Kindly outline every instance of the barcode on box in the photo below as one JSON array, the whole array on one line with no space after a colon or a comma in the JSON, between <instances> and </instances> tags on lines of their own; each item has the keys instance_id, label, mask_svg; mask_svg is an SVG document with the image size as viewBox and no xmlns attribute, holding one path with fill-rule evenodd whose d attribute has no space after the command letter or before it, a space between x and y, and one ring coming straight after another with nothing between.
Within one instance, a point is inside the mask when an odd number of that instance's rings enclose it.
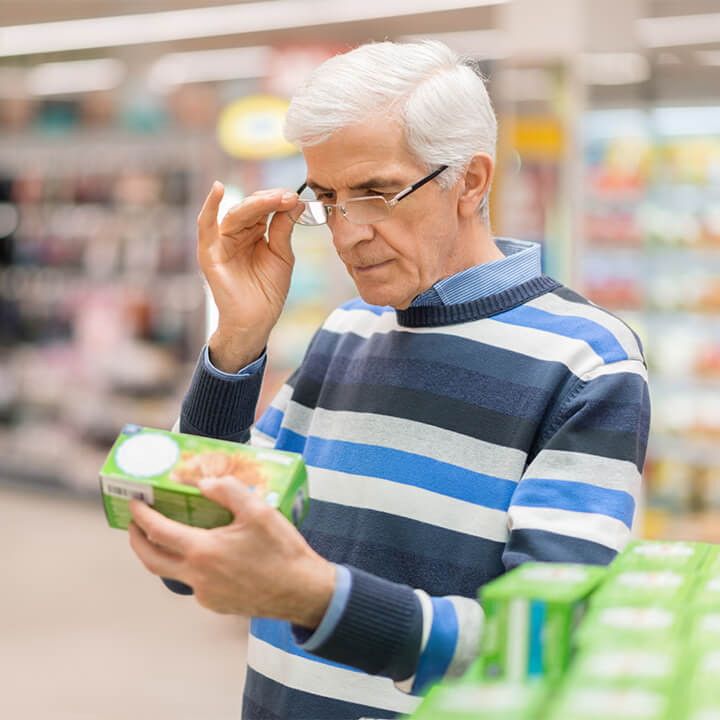
<instances>
[{"instance_id":1,"label":"barcode on box","mask_svg":"<svg viewBox=\"0 0 720 720\"><path fill-rule=\"evenodd\" d=\"M126 499L130 499L134 498L143 501L149 505L153 505L154 499L153 488L149 485L134 483L127 483L103 478L103 492L107 495Z\"/></svg>"}]
</instances>

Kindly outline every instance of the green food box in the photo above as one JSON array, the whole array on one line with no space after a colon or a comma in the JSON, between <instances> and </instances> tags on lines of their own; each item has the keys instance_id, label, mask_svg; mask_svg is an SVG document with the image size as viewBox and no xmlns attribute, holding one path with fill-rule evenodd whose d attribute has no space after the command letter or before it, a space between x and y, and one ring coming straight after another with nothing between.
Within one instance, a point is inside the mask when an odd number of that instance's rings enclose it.
<instances>
[{"instance_id":1,"label":"green food box","mask_svg":"<svg viewBox=\"0 0 720 720\"><path fill-rule=\"evenodd\" d=\"M682 605L674 606L670 604L653 606L641 606L630 604L611 604L606 606L595 605L589 610L575 636L575 641L578 646L583 648L607 646L616 647L655 647L660 643L664 643L668 646L675 646L685 628L686 615Z\"/></svg>"},{"instance_id":2,"label":"green food box","mask_svg":"<svg viewBox=\"0 0 720 720\"><path fill-rule=\"evenodd\" d=\"M132 519L129 509L129 499L141 499L165 516L188 525L210 529L232 522L232 514L228 509L203 496L197 486L201 479L211 477L229 477L251 488L298 527L302 523L309 504L308 484L304 461L299 454L271 449L257 448L238 443L126 424L116 440L100 472L100 482L106 516L111 527L126 530Z\"/></svg>"},{"instance_id":3,"label":"green food box","mask_svg":"<svg viewBox=\"0 0 720 720\"><path fill-rule=\"evenodd\" d=\"M702 569L712 574L720 574L720 544L710 544L703 564Z\"/></svg>"},{"instance_id":4,"label":"green food box","mask_svg":"<svg viewBox=\"0 0 720 720\"><path fill-rule=\"evenodd\" d=\"M720 609L706 610L700 607L692 617L689 639L689 647L697 650L705 648L710 649L720 647Z\"/></svg>"},{"instance_id":5,"label":"green food box","mask_svg":"<svg viewBox=\"0 0 720 720\"><path fill-rule=\"evenodd\" d=\"M412 720L533 720L537 718L545 697L544 689L539 685L527 685L497 682L498 683L456 684L444 684L436 686L430 691L420 707L412 716Z\"/></svg>"},{"instance_id":6,"label":"green food box","mask_svg":"<svg viewBox=\"0 0 720 720\"><path fill-rule=\"evenodd\" d=\"M693 590L695 582L695 574L671 569L624 569L610 573L605 583L593 596L591 602L593 606L616 604L644 606L662 604L673 604L687 599Z\"/></svg>"},{"instance_id":7,"label":"green food box","mask_svg":"<svg viewBox=\"0 0 720 720\"><path fill-rule=\"evenodd\" d=\"M584 613L589 595L607 573L606 568L579 564L527 563L505 574L480 589L479 595L486 617L482 651L483 671L485 677L513 682L522 682L529 678L543 676L552 683L561 677L569 663L572 634Z\"/></svg>"},{"instance_id":8,"label":"green food box","mask_svg":"<svg viewBox=\"0 0 720 720\"><path fill-rule=\"evenodd\" d=\"M668 694L641 687L600 687L569 683L554 702L547 716L547 720L681 720L671 717L671 699Z\"/></svg>"},{"instance_id":9,"label":"green food box","mask_svg":"<svg viewBox=\"0 0 720 720\"><path fill-rule=\"evenodd\" d=\"M691 599L692 603L696 608L707 609L716 609L720 612L720 570L715 569L712 574L698 576Z\"/></svg>"},{"instance_id":10,"label":"green food box","mask_svg":"<svg viewBox=\"0 0 720 720\"><path fill-rule=\"evenodd\" d=\"M655 645L620 647L612 645L591 646L578 653L574 660L569 673L574 683L585 686L620 687L642 687L666 693L676 682L680 666L680 652L678 648L669 647L659 643Z\"/></svg>"},{"instance_id":11,"label":"green food box","mask_svg":"<svg viewBox=\"0 0 720 720\"><path fill-rule=\"evenodd\" d=\"M611 571L637 569L649 571L654 569L661 570L673 570L689 572L694 572L704 564L710 545L705 543L662 541L635 540L630 542L619 556L611 563Z\"/></svg>"}]
</instances>

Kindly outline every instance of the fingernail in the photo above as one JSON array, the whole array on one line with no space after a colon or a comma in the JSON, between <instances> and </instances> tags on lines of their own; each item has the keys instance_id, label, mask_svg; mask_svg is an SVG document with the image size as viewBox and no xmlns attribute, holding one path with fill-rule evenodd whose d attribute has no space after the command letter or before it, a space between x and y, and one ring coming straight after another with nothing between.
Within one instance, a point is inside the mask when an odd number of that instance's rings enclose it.
<instances>
[{"instance_id":1,"label":"fingernail","mask_svg":"<svg viewBox=\"0 0 720 720\"><path fill-rule=\"evenodd\" d=\"M288 201L294 199L298 198L297 197L296 193L289 192L285 192L282 197L283 202L284 201Z\"/></svg>"}]
</instances>

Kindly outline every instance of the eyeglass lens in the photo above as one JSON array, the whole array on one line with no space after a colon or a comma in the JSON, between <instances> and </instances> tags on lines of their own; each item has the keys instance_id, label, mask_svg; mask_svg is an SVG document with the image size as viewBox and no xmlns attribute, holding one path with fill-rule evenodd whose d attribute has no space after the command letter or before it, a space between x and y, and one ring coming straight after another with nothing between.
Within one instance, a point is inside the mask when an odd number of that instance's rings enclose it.
<instances>
[{"instance_id":1,"label":"eyeglass lens","mask_svg":"<svg viewBox=\"0 0 720 720\"><path fill-rule=\"evenodd\" d=\"M390 209L385 199L381 197L362 197L348 200L342 204L342 213L348 221L357 224L367 224L377 222L387 218L390 213ZM305 225L320 225L326 223L333 214L339 212L340 208L335 205L326 206L321 201L301 201L295 209L289 213L294 222Z\"/></svg>"}]
</instances>

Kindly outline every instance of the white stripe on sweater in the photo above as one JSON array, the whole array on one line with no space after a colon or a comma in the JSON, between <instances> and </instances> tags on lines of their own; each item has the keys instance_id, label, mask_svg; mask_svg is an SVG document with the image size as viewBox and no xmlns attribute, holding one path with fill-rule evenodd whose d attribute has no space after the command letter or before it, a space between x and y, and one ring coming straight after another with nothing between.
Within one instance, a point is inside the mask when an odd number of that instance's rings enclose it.
<instances>
[{"instance_id":1,"label":"white stripe on sweater","mask_svg":"<svg viewBox=\"0 0 720 720\"><path fill-rule=\"evenodd\" d=\"M495 444L431 425L398 417L348 411L333 411L318 407L311 409L290 400L287 406L283 427L306 437L311 435L325 439L371 445L415 454L476 472L501 478L517 480L522 474L527 456L523 451Z\"/></svg>"},{"instance_id":2,"label":"white stripe on sweater","mask_svg":"<svg viewBox=\"0 0 720 720\"><path fill-rule=\"evenodd\" d=\"M611 333L626 352L628 358L639 360L641 356L638 344L631 330L619 319L597 306L571 301L552 293L547 293L526 303L525 307L533 307L558 316L583 318L603 327Z\"/></svg>"},{"instance_id":3,"label":"white stripe on sweater","mask_svg":"<svg viewBox=\"0 0 720 720\"><path fill-rule=\"evenodd\" d=\"M528 529L533 530L540 530L594 542L621 552L630 538L630 529L621 521L605 515L548 508L528 507L511 505L508 512L509 525L512 530Z\"/></svg>"},{"instance_id":4,"label":"white stripe on sweater","mask_svg":"<svg viewBox=\"0 0 720 720\"><path fill-rule=\"evenodd\" d=\"M636 498L640 493L642 478L635 464L631 462L617 459L575 452L544 449L528 467L524 477L541 478L581 482L606 489L626 491Z\"/></svg>"},{"instance_id":5,"label":"white stripe on sweater","mask_svg":"<svg viewBox=\"0 0 720 720\"><path fill-rule=\"evenodd\" d=\"M533 359L561 363L579 377L605 363L587 342L532 327L515 325L490 318L448 326L411 328L398 326L395 313L386 313L380 316L364 310L336 310L329 317L322 328L339 334L350 332L367 339L374 334L385 334L393 331L420 334L435 334L463 338L528 356Z\"/></svg>"},{"instance_id":6,"label":"white stripe on sweater","mask_svg":"<svg viewBox=\"0 0 720 720\"><path fill-rule=\"evenodd\" d=\"M274 681L294 689L345 702L368 705L386 710L407 714L412 713L422 701L421 697L408 695L396 689L391 679L367 674L333 666L289 653L249 634L248 645L248 665L255 671Z\"/></svg>"},{"instance_id":7,"label":"white stripe on sweater","mask_svg":"<svg viewBox=\"0 0 720 720\"><path fill-rule=\"evenodd\" d=\"M349 474L308 465L308 477L310 496L317 500L358 508L376 510L474 536L505 543L508 537L506 512L481 506L420 488L375 477Z\"/></svg>"}]
</instances>

